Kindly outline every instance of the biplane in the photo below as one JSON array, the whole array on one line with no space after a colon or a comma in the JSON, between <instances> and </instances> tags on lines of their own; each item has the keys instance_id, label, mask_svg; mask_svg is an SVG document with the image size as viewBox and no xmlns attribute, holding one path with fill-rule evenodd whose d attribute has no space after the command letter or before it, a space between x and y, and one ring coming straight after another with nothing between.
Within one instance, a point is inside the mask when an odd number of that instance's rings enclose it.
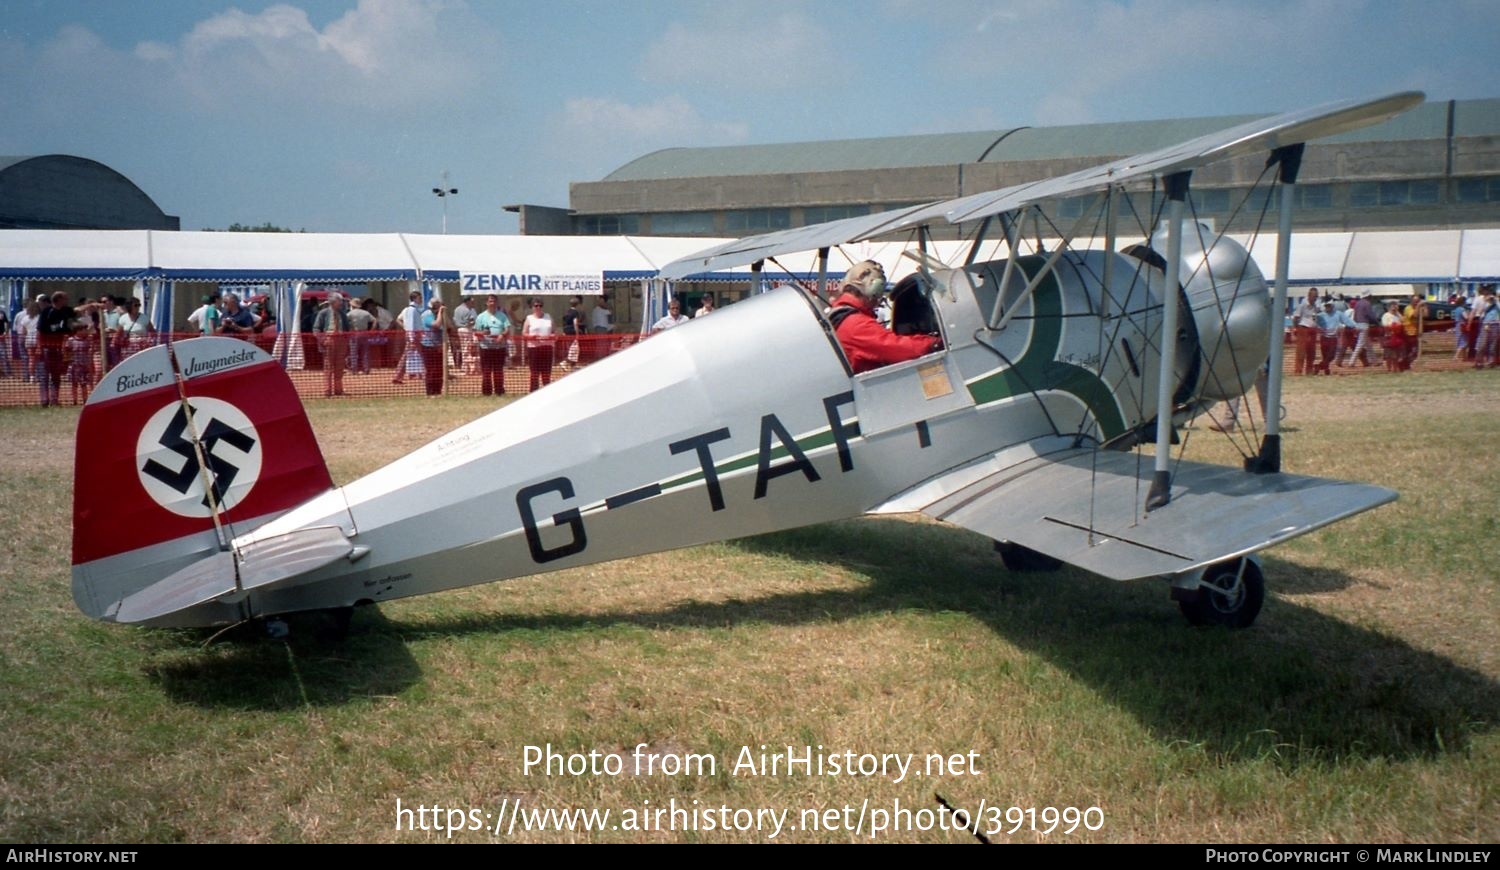
<instances>
[{"instance_id":1,"label":"biplane","mask_svg":"<svg viewBox=\"0 0 1500 870\"><path fill-rule=\"evenodd\" d=\"M162 626L211 626L307 610L332 610L867 514L919 512L990 537L1012 569L1066 563L1118 581L1161 577L1193 623L1249 626L1260 610L1265 586L1258 551L1397 498L1389 489L1283 472L1278 418L1272 414L1242 468L1198 463L1172 454L1177 430L1210 404L1243 395L1266 364L1270 407L1280 403L1279 325L1285 306L1293 195L1304 143L1385 120L1422 102L1415 92L1285 113L1065 176L940 202L739 239L667 265L660 276L670 281L814 250L825 275L831 249L901 237L917 269L893 287L893 329L940 334L941 348L915 359L854 374L819 294L792 282L643 341L468 424L363 478L335 487L294 389L278 363L252 346L224 337L182 341L140 352L109 373L82 410L77 440L72 591L82 612L101 620ZM1263 182L1278 194L1276 268L1269 282L1241 243L1187 217L1192 174L1212 162L1265 154ZM953 227L968 246L960 262L944 263L933 254L933 231ZM1044 206L1082 197L1072 227L1055 227ZM1102 247L1080 245L1085 233L1102 228Z\"/></svg>"}]
</instances>

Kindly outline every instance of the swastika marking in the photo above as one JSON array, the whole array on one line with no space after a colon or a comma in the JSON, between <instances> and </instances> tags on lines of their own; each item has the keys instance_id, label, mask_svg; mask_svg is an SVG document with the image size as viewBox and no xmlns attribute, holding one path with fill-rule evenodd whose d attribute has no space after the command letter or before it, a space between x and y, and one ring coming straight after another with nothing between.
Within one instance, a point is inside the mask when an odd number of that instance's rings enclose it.
<instances>
[{"instance_id":1,"label":"swastika marking","mask_svg":"<svg viewBox=\"0 0 1500 870\"><path fill-rule=\"evenodd\" d=\"M247 495L259 477L263 460L260 438L248 416L226 401L205 397L190 398L191 421L198 432L209 474L204 474L190 435L188 410L181 402L173 401L154 414L141 431L137 446L139 477L148 494L162 507L181 516L208 518L211 514L211 501L203 483L205 476L210 480L222 512L232 508Z\"/></svg>"}]
</instances>

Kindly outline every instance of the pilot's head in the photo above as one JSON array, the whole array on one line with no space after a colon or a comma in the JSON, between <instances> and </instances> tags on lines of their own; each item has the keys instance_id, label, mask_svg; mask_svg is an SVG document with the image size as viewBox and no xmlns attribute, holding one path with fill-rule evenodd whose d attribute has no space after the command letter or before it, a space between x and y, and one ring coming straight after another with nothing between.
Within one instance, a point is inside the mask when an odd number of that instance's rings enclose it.
<instances>
[{"instance_id":1,"label":"pilot's head","mask_svg":"<svg viewBox=\"0 0 1500 870\"><path fill-rule=\"evenodd\" d=\"M878 300L886 290L886 280L883 268L878 262L867 260L856 264L849 269L844 278L843 283L844 288L858 293L871 300Z\"/></svg>"}]
</instances>

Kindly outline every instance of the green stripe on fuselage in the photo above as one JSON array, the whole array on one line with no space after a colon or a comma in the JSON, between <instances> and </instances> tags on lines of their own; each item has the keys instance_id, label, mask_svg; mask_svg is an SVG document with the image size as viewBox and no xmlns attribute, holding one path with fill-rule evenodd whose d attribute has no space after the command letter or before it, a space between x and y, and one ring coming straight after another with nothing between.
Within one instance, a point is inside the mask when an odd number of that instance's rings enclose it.
<instances>
[{"instance_id":1,"label":"green stripe on fuselage","mask_svg":"<svg viewBox=\"0 0 1500 870\"><path fill-rule=\"evenodd\" d=\"M797 440L797 446L806 454L835 443L831 428L823 428L812 432ZM749 454L715 465L716 474L722 476L742 469L757 466L759 459L758 452ZM661 482L663 491L694 483L704 478L701 470ZM772 449L770 457L773 462L790 456L790 452L783 444Z\"/></svg>"},{"instance_id":2,"label":"green stripe on fuselage","mask_svg":"<svg viewBox=\"0 0 1500 870\"><path fill-rule=\"evenodd\" d=\"M1082 401L1098 422L1105 441L1125 432L1125 424L1114 394L1105 382L1093 371L1058 359L1061 350L1063 326L1061 291L1053 270L1047 274L1032 295L1031 339L1022 356L1009 367L969 384L969 391L978 406L1030 392L1054 391L1067 393ZM1034 273L1045 263L1043 257L1024 257L1017 261L1024 273Z\"/></svg>"}]
</instances>

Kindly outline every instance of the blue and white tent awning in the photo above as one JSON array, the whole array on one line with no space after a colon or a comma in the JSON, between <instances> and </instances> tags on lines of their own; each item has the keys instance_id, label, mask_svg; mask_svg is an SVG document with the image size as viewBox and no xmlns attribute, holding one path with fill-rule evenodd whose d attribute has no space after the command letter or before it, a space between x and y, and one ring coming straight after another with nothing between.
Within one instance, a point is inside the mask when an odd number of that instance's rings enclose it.
<instances>
[{"instance_id":1,"label":"blue and white tent awning","mask_svg":"<svg viewBox=\"0 0 1500 870\"><path fill-rule=\"evenodd\" d=\"M601 236L446 236L391 234L232 233L129 230L0 230L0 278L50 280L257 282L296 281L334 283L417 280L458 281L472 275L475 293L482 281L508 295L546 294L585 295L600 282L654 278L662 266L718 244L723 239ZM1415 231L1301 232L1294 235L1290 277L1295 284L1489 282L1500 278L1500 229ZM893 282L915 270L915 263L901 255L906 241L862 241L833 251L828 264L829 281L837 280L852 262L869 258L882 263ZM809 283L819 275L815 251L777 256L763 265L762 278L773 282L791 277ZM932 242L928 253L937 261L957 266L966 259L967 242ZM753 270L740 265L732 269L688 275L688 281L743 282L752 280ZM1276 237L1268 232L1257 239L1251 252L1268 275L1275 258ZM1005 256L1002 244L988 243L980 258Z\"/></svg>"},{"instance_id":2,"label":"blue and white tent awning","mask_svg":"<svg viewBox=\"0 0 1500 870\"><path fill-rule=\"evenodd\" d=\"M395 281L416 278L416 267L399 234L222 233L199 233L154 233L152 239L152 265L159 273L179 280L221 281L313 280L331 282Z\"/></svg>"}]
</instances>

